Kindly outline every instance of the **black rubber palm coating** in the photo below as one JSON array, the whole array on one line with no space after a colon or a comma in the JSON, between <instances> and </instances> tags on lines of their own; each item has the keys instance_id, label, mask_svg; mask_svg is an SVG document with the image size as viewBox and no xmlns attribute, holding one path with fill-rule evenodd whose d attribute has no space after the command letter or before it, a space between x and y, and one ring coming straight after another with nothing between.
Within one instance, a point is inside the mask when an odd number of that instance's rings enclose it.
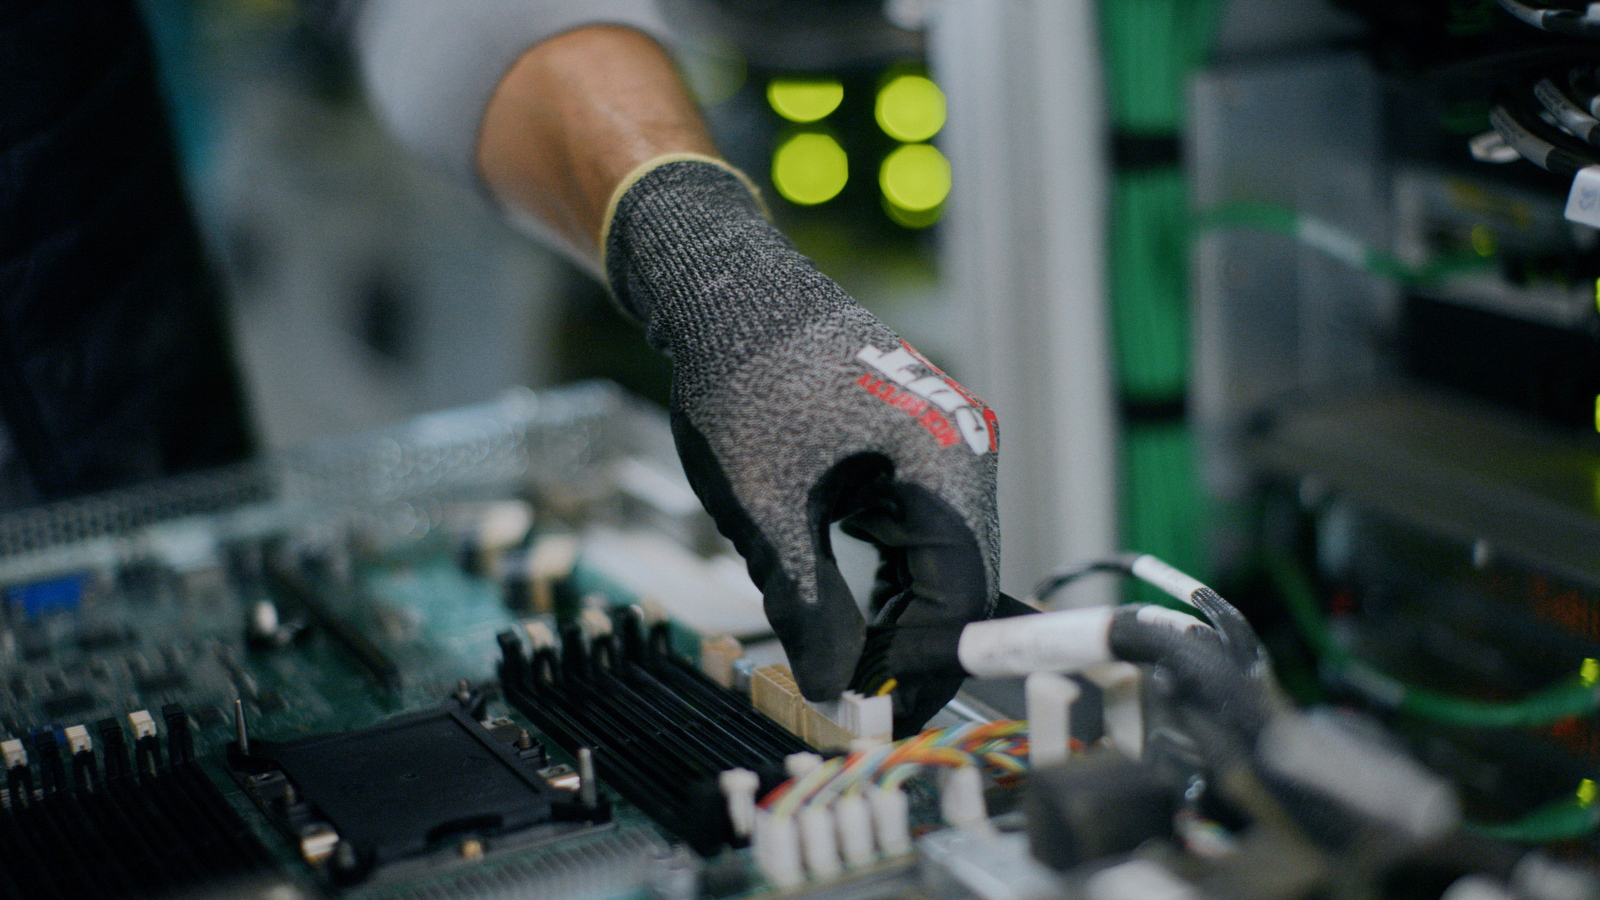
<instances>
[{"instance_id":1,"label":"black rubber palm coating","mask_svg":"<svg viewBox=\"0 0 1600 900\"><path fill-rule=\"evenodd\" d=\"M998 423L985 405L934 367L805 258L763 217L758 201L733 172L707 161L674 161L651 170L627 189L617 204L605 247L608 278L621 305L645 324L650 342L673 360L672 425L690 482L720 527L745 558L804 695L813 700L833 698L849 685L864 644L864 622L832 555L828 527L841 520L848 533L875 544L883 558L876 598L897 597L895 621L901 625L960 624L989 616L997 591L999 534L994 502ZM960 680L907 673L948 699ZM911 683L901 706L917 691Z\"/></svg>"}]
</instances>

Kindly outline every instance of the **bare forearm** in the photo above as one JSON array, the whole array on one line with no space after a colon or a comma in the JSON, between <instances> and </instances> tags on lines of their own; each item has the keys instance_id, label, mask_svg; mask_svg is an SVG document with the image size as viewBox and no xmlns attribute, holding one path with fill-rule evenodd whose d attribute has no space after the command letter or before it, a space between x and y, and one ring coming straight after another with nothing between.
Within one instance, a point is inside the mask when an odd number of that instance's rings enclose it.
<instances>
[{"instance_id":1,"label":"bare forearm","mask_svg":"<svg viewBox=\"0 0 1600 900\"><path fill-rule=\"evenodd\" d=\"M607 203L622 178L643 163L665 154L681 152L715 154L715 147L668 54L652 39L632 29L593 25L556 36L527 51L501 81L486 111L476 157L482 176L499 199L539 218L580 251L598 256L598 242Z\"/></svg>"}]
</instances>

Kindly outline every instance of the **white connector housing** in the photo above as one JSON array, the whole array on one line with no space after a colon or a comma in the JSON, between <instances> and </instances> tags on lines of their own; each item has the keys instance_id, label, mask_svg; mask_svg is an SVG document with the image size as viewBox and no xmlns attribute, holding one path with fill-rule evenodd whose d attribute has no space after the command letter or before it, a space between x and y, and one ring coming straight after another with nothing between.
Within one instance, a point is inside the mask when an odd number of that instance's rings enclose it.
<instances>
[{"instance_id":1,"label":"white connector housing","mask_svg":"<svg viewBox=\"0 0 1600 900\"><path fill-rule=\"evenodd\" d=\"M822 766L824 760L820 755L809 752L801 752L787 755L784 762L785 771L790 777L797 780L803 778Z\"/></svg>"},{"instance_id":2,"label":"white connector housing","mask_svg":"<svg viewBox=\"0 0 1600 900\"><path fill-rule=\"evenodd\" d=\"M765 810L758 810L754 821L753 836L753 848L756 865L769 884L780 889L796 887L804 882L798 827L792 816L776 816Z\"/></svg>"},{"instance_id":3,"label":"white connector housing","mask_svg":"<svg viewBox=\"0 0 1600 900\"><path fill-rule=\"evenodd\" d=\"M1516 900L1517 895L1495 880L1483 875L1467 875L1455 880L1441 895L1440 900Z\"/></svg>"},{"instance_id":4,"label":"white connector housing","mask_svg":"<svg viewBox=\"0 0 1600 900\"><path fill-rule=\"evenodd\" d=\"M556 645L556 637L554 631L547 622L537 619L529 619L522 622L523 633L527 637L532 653L542 649L553 649Z\"/></svg>"},{"instance_id":5,"label":"white connector housing","mask_svg":"<svg viewBox=\"0 0 1600 900\"><path fill-rule=\"evenodd\" d=\"M950 769L940 770L940 803L941 813L946 823L953 827L969 831L990 829L986 803L983 796L983 785L981 773L975 766L965 765Z\"/></svg>"},{"instance_id":6,"label":"white connector housing","mask_svg":"<svg viewBox=\"0 0 1600 900\"><path fill-rule=\"evenodd\" d=\"M1600 895L1600 879L1593 872L1568 863L1555 860L1542 852L1536 851L1525 855L1516 863L1511 874L1511 882L1518 896L1532 900L1592 900Z\"/></svg>"},{"instance_id":7,"label":"white connector housing","mask_svg":"<svg viewBox=\"0 0 1600 900\"><path fill-rule=\"evenodd\" d=\"M1124 662L1115 662L1085 670L1084 676L1102 689L1105 733L1113 747L1135 761L1141 758L1144 736L1143 712L1140 695L1141 673L1136 665Z\"/></svg>"},{"instance_id":8,"label":"white connector housing","mask_svg":"<svg viewBox=\"0 0 1600 900\"><path fill-rule=\"evenodd\" d=\"M846 691L842 694L839 709L839 724L857 738L872 740L890 740L893 728L893 700L890 695L866 696L854 691Z\"/></svg>"},{"instance_id":9,"label":"white connector housing","mask_svg":"<svg viewBox=\"0 0 1600 900\"><path fill-rule=\"evenodd\" d=\"M584 633L591 641L613 634L613 625L610 617L602 609L590 607L582 610L580 616Z\"/></svg>"},{"instance_id":10,"label":"white connector housing","mask_svg":"<svg viewBox=\"0 0 1600 900\"><path fill-rule=\"evenodd\" d=\"M871 812L866 798L858 791L847 791L834 803L833 808L839 842L846 868L858 868L872 863L876 859Z\"/></svg>"},{"instance_id":11,"label":"white connector housing","mask_svg":"<svg viewBox=\"0 0 1600 900\"><path fill-rule=\"evenodd\" d=\"M1161 865L1151 860L1136 859L1100 870L1089 877L1084 886L1085 900L1198 900L1200 894L1195 888Z\"/></svg>"},{"instance_id":12,"label":"white connector housing","mask_svg":"<svg viewBox=\"0 0 1600 900\"><path fill-rule=\"evenodd\" d=\"M838 876L843 868L841 861L834 817L828 808L814 805L802 808L798 815L801 842L806 871L812 880L826 880Z\"/></svg>"},{"instance_id":13,"label":"white connector housing","mask_svg":"<svg viewBox=\"0 0 1600 900\"><path fill-rule=\"evenodd\" d=\"M911 851L911 839L909 823L909 799L899 788L885 786L872 789L867 796L873 819L873 824L878 846L884 857L896 857Z\"/></svg>"},{"instance_id":14,"label":"white connector housing","mask_svg":"<svg viewBox=\"0 0 1600 900\"><path fill-rule=\"evenodd\" d=\"M1273 717L1258 741L1259 758L1270 771L1340 800L1366 815L1388 823L1420 844L1450 833L1461 821L1461 802L1453 784L1404 754L1367 736L1332 717L1286 713Z\"/></svg>"}]
</instances>

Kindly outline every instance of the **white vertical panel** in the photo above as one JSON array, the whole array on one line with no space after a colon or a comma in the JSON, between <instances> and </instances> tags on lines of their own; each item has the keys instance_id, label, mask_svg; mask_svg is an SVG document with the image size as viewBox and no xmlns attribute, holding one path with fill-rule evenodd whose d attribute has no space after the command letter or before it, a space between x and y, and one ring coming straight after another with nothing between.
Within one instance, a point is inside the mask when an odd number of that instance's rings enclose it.
<instances>
[{"instance_id":1,"label":"white vertical panel","mask_svg":"<svg viewBox=\"0 0 1600 900\"><path fill-rule=\"evenodd\" d=\"M933 18L931 62L951 104L944 145L951 159L956 182L945 221L941 262L946 287L967 338L951 360L959 375L999 411L1002 429L1001 496L1005 590L1019 593L1060 563L1118 550L1116 438L1105 297L1106 135L1095 4L1089 0L945 0ZM1090 583L1074 601L1111 600L1112 585Z\"/></svg>"}]
</instances>

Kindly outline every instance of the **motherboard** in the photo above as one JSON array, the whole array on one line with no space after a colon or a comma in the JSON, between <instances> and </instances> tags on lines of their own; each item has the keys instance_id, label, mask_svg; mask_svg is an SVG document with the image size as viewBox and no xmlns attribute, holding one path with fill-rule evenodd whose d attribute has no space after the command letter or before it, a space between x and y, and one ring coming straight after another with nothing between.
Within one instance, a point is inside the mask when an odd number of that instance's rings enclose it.
<instances>
[{"instance_id":1,"label":"motherboard","mask_svg":"<svg viewBox=\"0 0 1600 900\"><path fill-rule=\"evenodd\" d=\"M0 744L7 774L0 800L0 896L23 898L661 898L1404 897L1594 898L1590 843L1527 846L1465 828L1452 787L1358 724L1288 709L1244 620L1209 589L1196 588L1192 617L1159 607L1041 612L1021 651L997 655L1020 676L975 682L918 735L892 735L893 682L822 705L803 700L761 615L760 596L686 489L661 415L602 384L524 393L243 467L12 514L0 520ZM1194 587L1143 556L1061 575L1057 584L1099 568ZM1081 648L1098 626L1115 658L1057 665L1055 644Z\"/></svg>"}]
</instances>

